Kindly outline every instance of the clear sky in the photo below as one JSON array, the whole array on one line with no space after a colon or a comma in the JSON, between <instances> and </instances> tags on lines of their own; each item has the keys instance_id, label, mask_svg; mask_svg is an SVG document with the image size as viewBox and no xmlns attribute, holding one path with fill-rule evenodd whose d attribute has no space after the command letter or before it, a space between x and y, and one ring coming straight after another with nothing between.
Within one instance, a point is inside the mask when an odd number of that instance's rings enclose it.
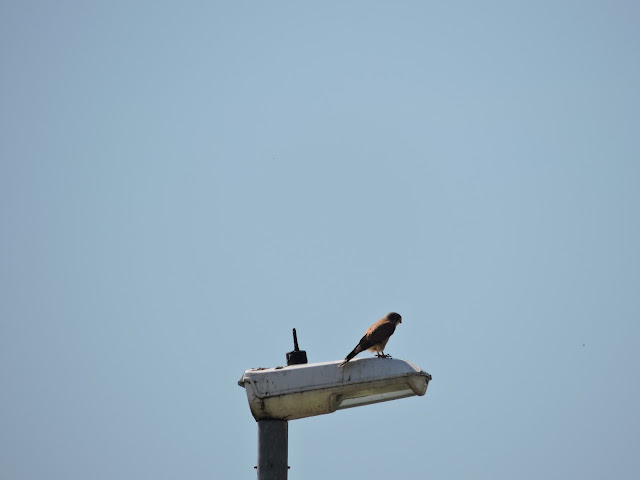
<instances>
[{"instance_id":1,"label":"clear sky","mask_svg":"<svg viewBox=\"0 0 640 480\"><path fill-rule=\"evenodd\" d=\"M0 478L9 480L255 479L257 428L238 380L248 367L284 365L294 326L311 362L343 359L370 324L391 310L403 319L386 351L420 366L434 376L427 395L290 422L289 478L311 480L355 477L453 479L637 479L640 460L640 5L631 1L232 1L6 1L0 7Z\"/></svg>"}]
</instances>

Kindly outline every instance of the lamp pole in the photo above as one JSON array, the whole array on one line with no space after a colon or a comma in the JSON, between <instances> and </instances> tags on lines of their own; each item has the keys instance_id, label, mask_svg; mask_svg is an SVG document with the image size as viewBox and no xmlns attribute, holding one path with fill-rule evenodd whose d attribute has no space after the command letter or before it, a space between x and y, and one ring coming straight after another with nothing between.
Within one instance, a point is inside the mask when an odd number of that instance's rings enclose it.
<instances>
[{"instance_id":1,"label":"lamp pole","mask_svg":"<svg viewBox=\"0 0 640 480\"><path fill-rule=\"evenodd\" d=\"M288 475L288 424L287 420L268 419L258 421L258 453L257 476L258 480L286 480Z\"/></svg>"},{"instance_id":2,"label":"lamp pole","mask_svg":"<svg viewBox=\"0 0 640 480\"><path fill-rule=\"evenodd\" d=\"M263 419L258 422L258 453L257 476L258 480L286 480L288 476L288 421L279 419ZM307 364L307 359L306 352L299 350L296 331L294 327L293 332L294 350L286 354L287 362L287 366L299 364Z\"/></svg>"}]
</instances>

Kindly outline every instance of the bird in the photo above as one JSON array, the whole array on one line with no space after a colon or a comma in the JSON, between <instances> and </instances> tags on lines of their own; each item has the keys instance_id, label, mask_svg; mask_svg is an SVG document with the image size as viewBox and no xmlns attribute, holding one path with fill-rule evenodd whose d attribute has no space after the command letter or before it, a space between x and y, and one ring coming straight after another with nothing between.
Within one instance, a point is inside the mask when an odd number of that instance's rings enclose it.
<instances>
[{"instance_id":1,"label":"bird","mask_svg":"<svg viewBox=\"0 0 640 480\"><path fill-rule=\"evenodd\" d=\"M339 365L343 366L359 353L367 349L376 353L376 357L390 358L390 356L384 354L384 349L390 337L394 332L397 325L402 322L402 316L395 312L391 312L368 328L365 334L361 339L357 346L345 357L344 362Z\"/></svg>"}]
</instances>

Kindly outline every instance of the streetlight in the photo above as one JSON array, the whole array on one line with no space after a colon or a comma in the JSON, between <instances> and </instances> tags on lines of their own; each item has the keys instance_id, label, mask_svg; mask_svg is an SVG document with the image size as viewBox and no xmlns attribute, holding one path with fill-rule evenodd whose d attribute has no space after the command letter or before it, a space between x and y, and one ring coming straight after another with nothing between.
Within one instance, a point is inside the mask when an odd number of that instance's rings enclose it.
<instances>
[{"instance_id":1,"label":"streetlight","mask_svg":"<svg viewBox=\"0 0 640 480\"><path fill-rule=\"evenodd\" d=\"M340 368L340 361L306 364L306 352L298 350L296 334L294 329L294 351L287 354L288 366L283 367L252 369L245 371L238 384L245 388L251 412L258 424L258 480L282 480L287 478L288 421L318 415L332 413L337 410L361 406L418 395L425 395L431 376L420 368L406 360L371 358L355 359ZM305 363L291 364L297 362L303 359Z\"/></svg>"}]
</instances>

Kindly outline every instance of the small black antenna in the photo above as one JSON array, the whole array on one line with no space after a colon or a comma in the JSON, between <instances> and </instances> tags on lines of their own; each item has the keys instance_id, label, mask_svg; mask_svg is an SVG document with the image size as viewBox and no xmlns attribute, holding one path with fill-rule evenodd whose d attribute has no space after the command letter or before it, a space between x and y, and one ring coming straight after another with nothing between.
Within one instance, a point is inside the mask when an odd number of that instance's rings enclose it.
<instances>
[{"instance_id":1,"label":"small black antenna","mask_svg":"<svg viewBox=\"0 0 640 480\"><path fill-rule=\"evenodd\" d=\"M299 347L298 345L296 329L294 327L293 329L294 349L295 352L299 351Z\"/></svg>"},{"instance_id":2,"label":"small black antenna","mask_svg":"<svg viewBox=\"0 0 640 480\"><path fill-rule=\"evenodd\" d=\"M304 364L308 363L306 351L300 350L299 349L296 330L294 327L293 330L294 350L286 354L287 364L289 366L291 365Z\"/></svg>"}]
</instances>

